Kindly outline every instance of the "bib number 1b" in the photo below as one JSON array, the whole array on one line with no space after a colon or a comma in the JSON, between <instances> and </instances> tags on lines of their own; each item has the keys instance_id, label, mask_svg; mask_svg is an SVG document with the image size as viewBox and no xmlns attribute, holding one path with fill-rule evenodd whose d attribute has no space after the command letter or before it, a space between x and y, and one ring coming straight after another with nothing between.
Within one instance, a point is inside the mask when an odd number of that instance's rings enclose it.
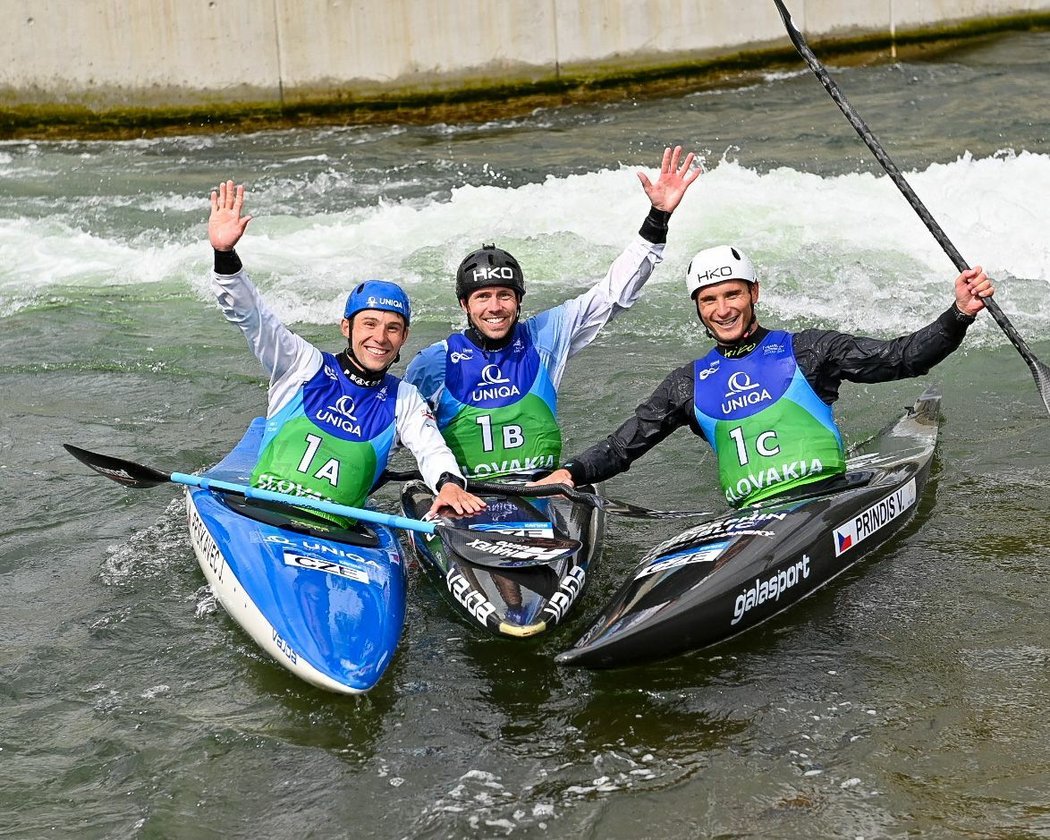
<instances>
[{"instance_id":1,"label":"bib number 1b","mask_svg":"<svg viewBox=\"0 0 1050 840\"><path fill-rule=\"evenodd\" d=\"M525 442L522 426L514 424L507 424L496 429L502 439L502 448L506 450L520 448ZM481 415L476 418L476 422L481 428L483 451L492 452L495 448L491 415Z\"/></svg>"}]
</instances>

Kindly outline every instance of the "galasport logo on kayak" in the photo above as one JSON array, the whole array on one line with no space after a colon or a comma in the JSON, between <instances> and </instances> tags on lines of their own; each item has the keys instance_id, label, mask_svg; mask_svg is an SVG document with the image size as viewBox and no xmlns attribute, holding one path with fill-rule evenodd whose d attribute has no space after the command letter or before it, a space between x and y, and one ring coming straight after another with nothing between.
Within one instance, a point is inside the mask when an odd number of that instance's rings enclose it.
<instances>
[{"instance_id":1,"label":"galasport logo on kayak","mask_svg":"<svg viewBox=\"0 0 1050 840\"><path fill-rule=\"evenodd\" d=\"M908 483L833 530L835 557L841 556L887 524L901 515L915 504L917 497L914 477Z\"/></svg>"},{"instance_id":2,"label":"galasport logo on kayak","mask_svg":"<svg viewBox=\"0 0 1050 840\"><path fill-rule=\"evenodd\" d=\"M725 399L721 406L724 415L728 415L734 412L762 402L773 400L770 393L761 385L752 381L747 373L743 371L737 371L730 376L728 382L728 390L725 394Z\"/></svg>"},{"instance_id":3,"label":"galasport logo on kayak","mask_svg":"<svg viewBox=\"0 0 1050 840\"><path fill-rule=\"evenodd\" d=\"M480 379L471 395L471 401L478 402L487 400L500 399L520 395L520 391L502 372L497 364L490 364L481 369Z\"/></svg>"},{"instance_id":4,"label":"galasport logo on kayak","mask_svg":"<svg viewBox=\"0 0 1050 840\"><path fill-rule=\"evenodd\" d=\"M752 609L769 601L778 601L782 595L810 576L810 556L804 553L801 559L767 577L756 578L754 583L737 596L734 606L734 614L730 624L735 625Z\"/></svg>"}]
</instances>

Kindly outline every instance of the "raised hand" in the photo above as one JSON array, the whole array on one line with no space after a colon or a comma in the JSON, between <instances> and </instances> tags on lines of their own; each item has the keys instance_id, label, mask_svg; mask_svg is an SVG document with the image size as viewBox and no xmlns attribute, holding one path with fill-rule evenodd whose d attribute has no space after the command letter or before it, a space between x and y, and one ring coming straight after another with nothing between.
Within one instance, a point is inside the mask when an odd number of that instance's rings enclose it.
<instances>
[{"instance_id":1,"label":"raised hand","mask_svg":"<svg viewBox=\"0 0 1050 840\"><path fill-rule=\"evenodd\" d=\"M220 184L217 190L212 190L210 195L211 205L211 213L208 224L209 241L214 249L220 251L232 251L252 219L252 215L241 217L245 192L243 185L234 185L232 179Z\"/></svg>"},{"instance_id":2,"label":"raised hand","mask_svg":"<svg viewBox=\"0 0 1050 840\"><path fill-rule=\"evenodd\" d=\"M654 184L641 170L637 173L640 181L653 206L660 211L673 212L689 187L700 175L702 170L699 166L691 168L696 156L690 151L681 162L682 146L677 146L672 149L667 147L664 151L658 180Z\"/></svg>"}]
</instances>

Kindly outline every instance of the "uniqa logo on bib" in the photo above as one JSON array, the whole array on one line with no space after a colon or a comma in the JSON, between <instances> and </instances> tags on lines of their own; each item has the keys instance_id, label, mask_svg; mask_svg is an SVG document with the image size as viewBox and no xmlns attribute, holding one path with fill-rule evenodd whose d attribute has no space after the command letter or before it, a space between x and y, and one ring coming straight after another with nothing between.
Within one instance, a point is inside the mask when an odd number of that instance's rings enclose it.
<instances>
[{"instance_id":1,"label":"uniqa logo on bib","mask_svg":"<svg viewBox=\"0 0 1050 840\"><path fill-rule=\"evenodd\" d=\"M360 436L362 432L355 415L356 406L352 397L348 395L341 395L334 405L330 405L316 413L315 418L320 422L330 424L350 434Z\"/></svg>"},{"instance_id":2,"label":"uniqa logo on bib","mask_svg":"<svg viewBox=\"0 0 1050 840\"><path fill-rule=\"evenodd\" d=\"M519 389L511 383L510 379L504 375L497 364L490 364L482 368L480 379L471 395L472 401L478 402L496 399L503 399L520 395Z\"/></svg>"},{"instance_id":3,"label":"uniqa logo on bib","mask_svg":"<svg viewBox=\"0 0 1050 840\"><path fill-rule=\"evenodd\" d=\"M728 415L734 412L772 399L769 391L759 384L752 382L748 374L742 370L734 373L729 377L728 384L729 390L724 394L725 398L721 407L724 415Z\"/></svg>"}]
</instances>

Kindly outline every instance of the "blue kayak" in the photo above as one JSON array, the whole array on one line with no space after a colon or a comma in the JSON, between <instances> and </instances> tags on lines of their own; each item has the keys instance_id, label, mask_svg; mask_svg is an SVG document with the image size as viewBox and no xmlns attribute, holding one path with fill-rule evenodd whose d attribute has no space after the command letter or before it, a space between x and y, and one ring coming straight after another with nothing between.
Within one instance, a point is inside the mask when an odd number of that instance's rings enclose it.
<instances>
[{"instance_id":1,"label":"blue kayak","mask_svg":"<svg viewBox=\"0 0 1050 840\"><path fill-rule=\"evenodd\" d=\"M377 526L343 528L310 512L197 488L186 489L190 535L198 561L219 603L243 630L280 664L312 685L340 693L357 694L373 688L391 662L403 628L406 604L407 567L397 535L389 528ZM265 420L254 419L241 441L220 463L205 473L208 478L246 484L256 460Z\"/></svg>"}]
</instances>

